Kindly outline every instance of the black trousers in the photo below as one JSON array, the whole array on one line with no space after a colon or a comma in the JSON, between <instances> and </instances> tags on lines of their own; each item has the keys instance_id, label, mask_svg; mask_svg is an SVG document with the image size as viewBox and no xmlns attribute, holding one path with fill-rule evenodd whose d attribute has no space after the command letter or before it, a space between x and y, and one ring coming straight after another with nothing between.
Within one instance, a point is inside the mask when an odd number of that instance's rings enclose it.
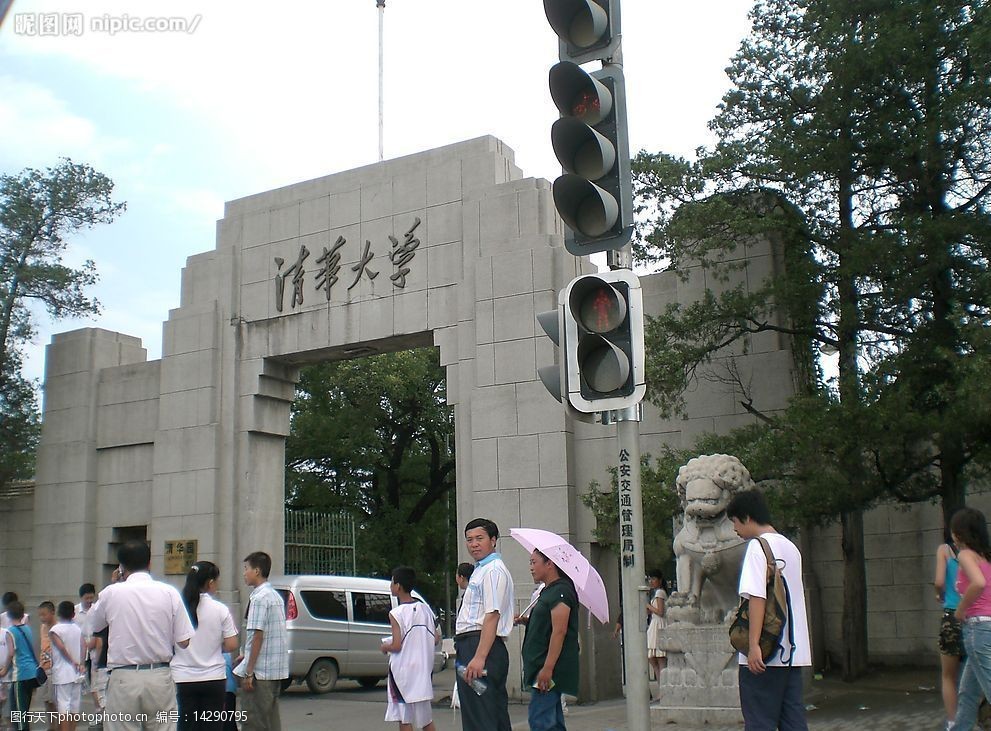
<instances>
[{"instance_id":1,"label":"black trousers","mask_svg":"<svg viewBox=\"0 0 991 731\"><path fill-rule=\"evenodd\" d=\"M507 649L503 640L497 637L494 642L485 663L486 675L483 679L488 686L487 690L479 695L459 677L457 681L459 699L462 712L462 731L511 731L506 684L509 668L509 658ZM462 638L455 638L456 661L466 666L474 656L480 640L480 635L474 633Z\"/></svg>"},{"instance_id":2,"label":"black trousers","mask_svg":"<svg viewBox=\"0 0 991 731\"><path fill-rule=\"evenodd\" d=\"M226 679L208 681L186 682L176 682L179 717L178 727L179 731L220 731L223 726L221 713L225 707Z\"/></svg>"},{"instance_id":3,"label":"black trousers","mask_svg":"<svg viewBox=\"0 0 991 731\"><path fill-rule=\"evenodd\" d=\"M29 722L25 714L30 710L32 695L37 684L34 678L28 680L16 681L10 684L9 690L10 706L11 712L18 712L20 719L17 723L13 723L12 726L20 731L29 731Z\"/></svg>"},{"instance_id":4,"label":"black trousers","mask_svg":"<svg viewBox=\"0 0 991 731\"><path fill-rule=\"evenodd\" d=\"M225 694L224 711L227 713L223 725L223 731L239 731L235 720L236 702L236 694L227 690Z\"/></svg>"}]
</instances>

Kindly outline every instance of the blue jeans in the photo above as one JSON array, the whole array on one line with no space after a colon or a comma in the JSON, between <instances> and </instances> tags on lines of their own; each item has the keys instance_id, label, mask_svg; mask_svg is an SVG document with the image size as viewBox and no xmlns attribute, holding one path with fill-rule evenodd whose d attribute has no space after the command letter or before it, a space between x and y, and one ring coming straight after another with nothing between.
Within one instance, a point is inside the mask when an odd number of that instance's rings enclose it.
<instances>
[{"instance_id":1,"label":"blue jeans","mask_svg":"<svg viewBox=\"0 0 991 731\"><path fill-rule=\"evenodd\" d=\"M763 674L753 674L746 665L740 665L739 674L739 690L746 731L808 731L802 694L802 667L768 666Z\"/></svg>"},{"instance_id":2,"label":"blue jeans","mask_svg":"<svg viewBox=\"0 0 991 731\"><path fill-rule=\"evenodd\" d=\"M971 623L965 621L963 625L963 640L967 658L960 678L957 713L952 726L953 731L968 731L974 726L982 698L991 698L991 622Z\"/></svg>"},{"instance_id":3,"label":"blue jeans","mask_svg":"<svg viewBox=\"0 0 991 731\"><path fill-rule=\"evenodd\" d=\"M563 712L561 705L561 693L553 689L546 692L540 692L533 688L528 711L528 719L530 731L566 731Z\"/></svg>"}]
</instances>

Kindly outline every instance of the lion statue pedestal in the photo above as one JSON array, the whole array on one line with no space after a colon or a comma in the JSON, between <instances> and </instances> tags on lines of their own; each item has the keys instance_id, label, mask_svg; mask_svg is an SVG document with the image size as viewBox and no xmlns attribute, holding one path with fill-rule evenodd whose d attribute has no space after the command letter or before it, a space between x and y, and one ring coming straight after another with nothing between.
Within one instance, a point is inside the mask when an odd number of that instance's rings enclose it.
<instances>
[{"instance_id":1,"label":"lion statue pedestal","mask_svg":"<svg viewBox=\"0 0 991 731\"><path fill-rule=\"evenodd\" d=\"M663 722L732 723L743 721L739 706L737 655L729 643L728 627L739 601L737 589L746 543L736 535L725 511L731 499L737 492L755 487L748 471L735 456L718 454L695 457L680 469L676 484L684 514L673 544L677 568L678 590L668 599L660 646L667 652L668 663L660 678L660 701L652 707L652 718Z\"/></svg>"},{"instance_id":2,"label":"lion statue pedestal","mask_svg":"<svg viewBox=\"0 0 991 731\"><path fill-rule=\"evenodd\" d=\"M662 628L660 644L667 652L668 666L661 671L660 688L660 700L651 706L652 725L664 728L662 724L673 723L697 726L705 724L722 725L743 722L739 699L737 654L730 646L726 627L722 624L701 626L678 623Z\"/></svg>"}]
</instances>

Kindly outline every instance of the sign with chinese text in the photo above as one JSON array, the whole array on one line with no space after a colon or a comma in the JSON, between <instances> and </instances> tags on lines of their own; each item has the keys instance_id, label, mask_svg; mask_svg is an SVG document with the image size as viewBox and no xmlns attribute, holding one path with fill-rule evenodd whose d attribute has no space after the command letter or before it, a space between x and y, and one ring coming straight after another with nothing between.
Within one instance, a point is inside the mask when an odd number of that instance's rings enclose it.
<instances>
[{"instance_id":1,"label":"sign with chinese text","mask_svg":"<svg viewBox=\"0 0 991 731\"><path fill-rule=\"evenodd\" d=\"M164 559L165 575L184 575L188 573L193 565L197 561L198 547L198 539L174 539L165 542Z\"/></svg>"},{"instance_id":2,"label":"sign with chinese text","mask_svg":"<svg viewBox=\"0 0 991 731\"><path fill-rule=\"evenodd\" d=\"M626 449L622 449L619 454L618 483L620 523L621 559L623 568L636 566L636 554L633 527L633 508L631 490L631 472L632 468L630 454Z\"/></svg>"}]
</instances>

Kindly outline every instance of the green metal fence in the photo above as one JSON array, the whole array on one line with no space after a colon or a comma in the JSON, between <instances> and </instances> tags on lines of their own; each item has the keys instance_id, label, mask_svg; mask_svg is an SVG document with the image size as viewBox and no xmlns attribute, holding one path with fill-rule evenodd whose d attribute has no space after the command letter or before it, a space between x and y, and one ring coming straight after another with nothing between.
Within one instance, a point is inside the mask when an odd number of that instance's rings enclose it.
<instances>
[{"instance_id":1,"label":"green metal fence","mask_svg":"<svg viewBox=\"0 0 991 731\"><path fill-rule=\"evenodd\" d=\"M321 513L297 510L293 511L287 510L285 514L285 573L291 574L355 575L356 569L355 542L355 524L352 516L341 513Z\"/></svg>"}]
</instances>

